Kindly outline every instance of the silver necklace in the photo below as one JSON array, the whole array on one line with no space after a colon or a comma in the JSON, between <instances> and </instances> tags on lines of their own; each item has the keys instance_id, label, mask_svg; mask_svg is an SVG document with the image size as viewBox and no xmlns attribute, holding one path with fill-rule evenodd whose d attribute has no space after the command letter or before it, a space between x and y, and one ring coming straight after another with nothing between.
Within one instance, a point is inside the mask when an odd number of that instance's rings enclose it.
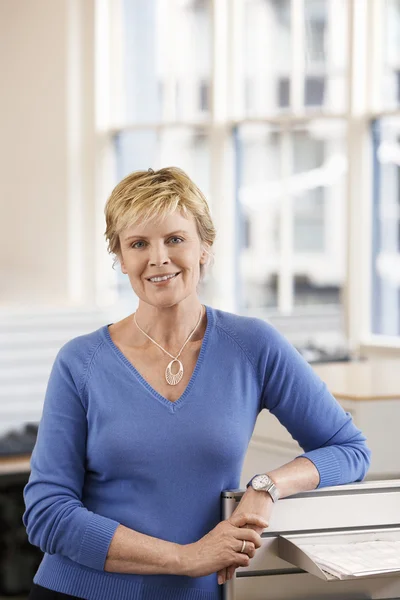
<instances>
[{"instance_id":1,"label":"silver necklace","mask_svg":"<svg viewBox=\"0 0 400 600\"><path fill-rule=\"evenodd\" d=\"M184 371L182 362L178 360L184 348L198 327L202 317L203 311L203 306L202 306L197 324L188 337L179 352L175 357L166 350L145 332L138 324L136 320L136 313L134 313L134 321L139 330L151 341L173 359L166 368L165 372L165 376L166 380L169 385L177 385L181 380L183 376ZM179 366L179 370L174 374L172 371L172 366L176 361Z\"/></svg>"}]
</instances>

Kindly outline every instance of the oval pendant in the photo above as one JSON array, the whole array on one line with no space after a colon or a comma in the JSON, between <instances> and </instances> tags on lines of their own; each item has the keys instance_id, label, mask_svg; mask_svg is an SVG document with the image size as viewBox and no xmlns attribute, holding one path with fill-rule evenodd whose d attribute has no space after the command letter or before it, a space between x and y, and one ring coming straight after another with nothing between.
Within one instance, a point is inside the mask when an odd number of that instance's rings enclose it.
<instances>
[{"instance_id":1,"label":"oval pendant","mask_svg":"<svg viewBox=\"0 0 400 600\"><path fill-rule=\"evenodd\" d=\"M181 380L183 376L183 366L181 362L177 359L175 359L170 362L166 368L165 375L166 380L169 385L174 385L178 384ZM176 374L172 373L172 366L175 361L179 364L179 369Z\"/></svg>"}]
</instances>

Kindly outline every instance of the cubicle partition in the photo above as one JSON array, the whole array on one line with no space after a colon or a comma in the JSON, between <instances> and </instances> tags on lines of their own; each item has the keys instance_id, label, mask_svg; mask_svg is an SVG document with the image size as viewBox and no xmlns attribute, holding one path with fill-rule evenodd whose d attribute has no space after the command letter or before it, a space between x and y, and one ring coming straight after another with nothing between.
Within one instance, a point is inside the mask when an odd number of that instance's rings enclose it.
<instances>
[{"instance_id":1,"label":"cubicle partition","mask_svg":"<svg viewBox=\"0 0 400 600\"><path fill-rule=\"evenodd\" d=\"M22 491L29 478L29 456L0 458L0 598L26 598L31 587L32 579L39 565L43 555L39 549L29 544L22 518L24 507Z\"/></svg>"},{"instance_id":2,"label":"cubicle partition","mask_svg":"<svg viewBox=\"0 0 400 600\"><path fill-rule=\"evenodd\" d=\"M279 500L274 508L269 528L262 533L262 544L248 567L237 569L235 578L223 585L223 600L333 600L400 599L400 480L361 483L321 489ZM234 512L243 494L243 490L227 490L222 493L222 518L226 519Z\"/></svg>"}]
</instances>

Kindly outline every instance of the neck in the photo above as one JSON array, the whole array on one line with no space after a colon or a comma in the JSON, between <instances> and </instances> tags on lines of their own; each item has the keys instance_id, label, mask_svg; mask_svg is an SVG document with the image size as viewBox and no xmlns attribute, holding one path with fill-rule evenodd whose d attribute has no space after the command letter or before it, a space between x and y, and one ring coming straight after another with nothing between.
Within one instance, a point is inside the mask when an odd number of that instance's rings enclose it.
<instances>
[{"instance_id":1,"label":"neck","mask_svg":"<svg viewBox=\"0 0 400 600\"><path fill-rule=\"evenodd\" d=\"M177 354L188 337L195 327L199 320L201 314L204 310L198 298L190 301L188 299L170 307L157 307L141 302L136 312L136 319L137 323L142 330L164 348L172 354ZM188 343L202 339L204 332L204 326L201 319L199 324ZM148 339L137 329L144 340Z\"/></svg>"}]
</instances>

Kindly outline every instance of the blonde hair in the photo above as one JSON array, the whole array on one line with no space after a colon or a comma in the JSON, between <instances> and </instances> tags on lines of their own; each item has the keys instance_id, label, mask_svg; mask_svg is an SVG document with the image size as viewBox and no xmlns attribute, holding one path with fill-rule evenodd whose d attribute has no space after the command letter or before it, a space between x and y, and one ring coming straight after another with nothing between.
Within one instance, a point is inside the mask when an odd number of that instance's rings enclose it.
<instances>
[{"instance_id":1,"label":"blonde hair","mask_svg":"<svg viewBox=\"0 0 400 600\"><path fill-rule=\"evenodd\" d=\"M137 171L132 173L123 179L113 190L105 206L106 229L105 234L109 253L115 255L114 265L121 253L119 234L127 227L138 221L142 224L150 220L161 221L175 211L179 209L184 216L193 215L202 247L209 254L208 249L213 245L216 235L209 208L206 198L197 186L184 171L176 167L168 167L157 170Z\"/></svg>"}]
</instances>

